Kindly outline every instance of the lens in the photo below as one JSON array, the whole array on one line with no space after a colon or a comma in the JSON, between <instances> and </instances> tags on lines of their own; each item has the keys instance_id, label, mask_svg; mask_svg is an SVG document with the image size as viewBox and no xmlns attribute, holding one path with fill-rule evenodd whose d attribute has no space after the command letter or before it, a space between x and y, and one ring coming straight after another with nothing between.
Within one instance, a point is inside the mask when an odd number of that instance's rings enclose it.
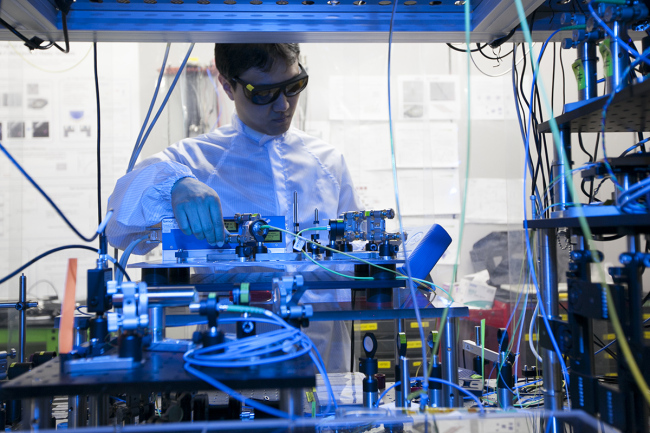
<instances>
[{"instance_id":1,"label":"lens","mask_svg":"<svg viewBox=\"0 0 650 433\"><path fill-rule=\"evenodd\" d=\"M306 86L308 81L306 77L294 83L289 84L286 88L285 93L285 95L290 96L294 96L301 92Z\"/></svg>"},{"instance_id":2,"label":"lens","mask_svg":"<svg viewBox=\"0 0 650 433\"><path fill-rule=\"evenodd\" d=\"M251 99L252 102L258 105L264 105L273 102L278 97L281 90L280 88L276 88L272 89L264 90L257 92L253 92Z\"/></svg>"}]
</instances>

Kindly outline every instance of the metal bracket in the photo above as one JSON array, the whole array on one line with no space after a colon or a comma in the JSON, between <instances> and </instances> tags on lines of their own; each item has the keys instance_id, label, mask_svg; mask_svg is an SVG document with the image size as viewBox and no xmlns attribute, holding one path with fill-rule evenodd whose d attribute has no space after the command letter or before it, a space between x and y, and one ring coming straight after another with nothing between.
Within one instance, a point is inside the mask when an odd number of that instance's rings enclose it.
<instances>
[{"instance_id":1,"label":"metal bracket","mask_svg":"<svg viewBox=\"0 0 650 433\"><path fill-rule=\"evenodd\" d=\"M493 362L499 362L499 354L496 352L486 348L484 350L481 346L470 340L463 340L463 349L475 355L484 357L484 359Z\"/></svg>"},{"instance_id":2,"label":"metal bracket","mask_svg":"<svg viewBox=\"0 0 650 433\"><path fill-rule=\"evenodd\" d=\"M273 289L274 295L279 301L279 315L286 319L297 319L311 317L313 314L313 309L311 305L299 305L298 302L302 296L306 289L302 275L286 276L273 279Z\"/></svg>"},{"instance_id":3,"label":"metal bracket","mask_svg":"<svg viewBox=\"0 0 650 433\"><path fill-rule=\"evenodd\" d=\"M109 331L113 332L118 330L121 326L125 330L135 330L139 328L144 328L149 325L147 284L143 282L138 283L132 282L125 282L119 285L112 281L108 283L108 293L113 295L121 292L122 300L122 313L107 313Z\"/></svg>"}]
</instances>

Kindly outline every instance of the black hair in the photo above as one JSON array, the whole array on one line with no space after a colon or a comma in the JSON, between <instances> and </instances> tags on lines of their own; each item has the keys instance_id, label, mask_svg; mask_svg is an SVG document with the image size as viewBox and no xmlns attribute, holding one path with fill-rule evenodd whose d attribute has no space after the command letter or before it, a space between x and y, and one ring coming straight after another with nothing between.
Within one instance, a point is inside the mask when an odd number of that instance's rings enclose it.
<instances>
[{"instance_id":1,"label":"black hair","mask_svg":"<svg viewBox=\"0 0 650 433\"><path fill-rule=\"evenodd\" d=\"M215 54L215 65L221 75L231 83L233 87L237 85L232 79L238 77L250 68L256 68L263 72L269 72L277 59L285 62L287 66L292 65L299 60L300 51L299 44L295 43L262 44L256 43L217 43L214 50Z\"/></svg>"}]
</instances>

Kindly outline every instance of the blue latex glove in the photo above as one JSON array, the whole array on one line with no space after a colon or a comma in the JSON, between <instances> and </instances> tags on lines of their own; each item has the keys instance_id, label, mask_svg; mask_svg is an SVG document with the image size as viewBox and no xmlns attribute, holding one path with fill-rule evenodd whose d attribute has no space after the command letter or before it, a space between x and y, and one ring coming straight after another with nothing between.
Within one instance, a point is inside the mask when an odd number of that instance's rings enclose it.
<instances>
[{"instance_id":1,"label":"blue latex glove","mask_svg":"<svg viewBox=\"0 0 650 433\"><path fill-rule=\"evenodd\" d=\"M225 231L221 206L218 194L212 188L193 178L187 177L175 182L171 194L173 211L179 227L184 234L193 235L200 240L205 240L212 245L222 246L225 241Z\"/></svg>"}]
</instances>

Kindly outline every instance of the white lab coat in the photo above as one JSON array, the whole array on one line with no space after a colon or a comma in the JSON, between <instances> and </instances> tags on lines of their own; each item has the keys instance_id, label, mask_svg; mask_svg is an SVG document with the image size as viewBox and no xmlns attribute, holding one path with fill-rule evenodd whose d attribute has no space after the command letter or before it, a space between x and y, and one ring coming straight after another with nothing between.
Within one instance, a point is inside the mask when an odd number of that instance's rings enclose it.
<instances>
[{"instance_id":1,"label":"white lab coat","mask_svg":"<svg viewBox=\"0 0 650 433\"><path fill-rule=\"evenodd\" d=\"M326 224L328 219L335 219L342 212L360 209L351 178L342 154L330 145L294 128L279 136L269 136L250 129L234 114L230 125L201 136L185 139L143 161L132 171L119 179L109 200L109 207L115 212L107 227L108 240L113 246L123 249L134 239L145 233L146 227L159 223L164 217L174 217L171 202L171 190L176 181L185 177L193 177L214 189L219 194L224 217L232 216L236 213L259 213L264 216L285 215L287 230L293 229L293 192L298 191L300 229L313 226L314 209L318 208L321 224ZM315 341L330 371L343 371L349 368L349 333L343 323L312 322L307 332ZM340 294L320 292L306 293L302 300L309 302L342 300ZM145 254L153 245L142 243L134 250L134 254Z\"/></svg>"}]
</instances>

